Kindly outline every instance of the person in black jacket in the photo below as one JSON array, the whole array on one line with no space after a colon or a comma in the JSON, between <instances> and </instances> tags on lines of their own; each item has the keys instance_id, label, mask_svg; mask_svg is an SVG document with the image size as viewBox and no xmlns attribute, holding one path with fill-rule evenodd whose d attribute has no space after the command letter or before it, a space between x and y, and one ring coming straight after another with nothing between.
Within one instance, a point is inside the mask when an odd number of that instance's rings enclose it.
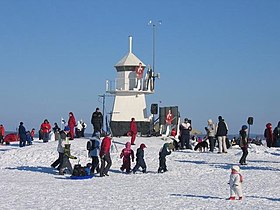
<instances>
[{"instance_id":1,"label":"person in black jacket","mask_svg":"<svg viewBox=\"0 0 280 210\"><path fill-rule=\"evenodd\" d=\"M246 158L248 154L248 146L247 131L248 127L245 125L243 125L239 133L240 135L240 146L243 152L242 156L239 162L242 165L247 165L246 160Z\"/></svg>"},{"instance_id":2,"label":"person in black jacket","mask_svg":"<svg viewBox=\"0 0 280 210\"><path fill-rule=\"evenodd\" d=\"M216 135L218 140L219 145L219 149L218 153L223 153L221 152L227 153L226 137L228 132L228 127L226 123L222 117L220 115L218 118L219 122L218 122Z\"/></svg>"},{"instance_id":3,"label":"person in black jacket","mask_svg":"<svg viewBox=\"0 0 280 210\"><path fill-rule=\"evenodd\" d=\"M146 173L146 164L144 158L144 148L146 148L146 145L142 143L138 149L137 148L136 159L136 164L132 171L135 175L136 172L139 168L140 167L142 168L142 172L145 173Z\"/></svg>"},{"instance_id":4,"label":"person in black jacket","mask_svg":"<svg viewBox=\"0 0 280 210\"><path fill-rule=\"evenodd\" d=\"M103 123L103 116L98 107L97 107L95 112L93 112L91 120L91 123L93 126L94 131L92 137L94 136L96 132L102 133Z\"/></svg>"},{"instance_id":5,"label":"person in black jacket","mask_svg":"<svg viewBox=\"0 0 280 210\"><path fill-rule=\"evenodd\" d=\"M180 139L181 145L181 149L192 149L192 147L190 145L190 133L192 129L190 122L188 119L189 118L185 118L183 123L180 124L179 128L180 132L180 136L181 140Z\"/></svg>"},{"instance_id":6,"label":"person in black jacket","mask_svg":"<svg viewBox=\"0 0 280 210\"><path fill-rule=\"evenodd\" d=\"M20 143L19 145L20 147L24 147L26 144L26 130L24 126L23 127L23 122L20 122L19 128L18 130L18 134L20 139Z\"/></svg>"},{"instance_id":7,"label":"person in black jacket","mask_svg":"<svg viewBox=\"0 0 280 210\"><path fill-rule=\"evenodd\" d=\"M167 169L166 162L166 156L171 154L171 150L174 149L173 143L165 143L161 149L160 148L159 157L159 164L158 173L160 173L168 171Z\"/></svg>"}]
</instances>

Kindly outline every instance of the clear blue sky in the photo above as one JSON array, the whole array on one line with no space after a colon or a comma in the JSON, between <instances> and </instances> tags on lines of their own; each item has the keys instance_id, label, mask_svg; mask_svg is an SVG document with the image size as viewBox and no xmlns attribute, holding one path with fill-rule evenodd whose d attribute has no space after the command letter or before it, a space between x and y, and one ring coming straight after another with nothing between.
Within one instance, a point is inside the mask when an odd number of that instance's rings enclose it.
<instances>
[{"instance_id":1,"label":"clear blue sky","mask_svg":"<svg viewBox=\"0 0 280 210\"><path fill-rule=\"evenodd\" d=\"M254 124L251 128L252 133L263 133L266 122L271 122L274 127L280 118L279 78L280 80L280 0L211 0L164 0L160 1L142 0L106 0L58 0L0 0L0 64L1 86L0 123L4 124L7 130L14 130L22 120L28 129L37 128L46 117L52 123L59 122L61 116L67 119L69 111L73 111L77 119L82 119L90 125L91 114L97 106L102 107L97 95L105 93L105 79L113 79L117 76L114 66L128 51L128 35L133 35L133 53L146 64L152 64L152 28L146 24L150 20L157 21L162 19L162 25L157 27L156 40L156 71L161 73L161 77L156 84L156 93L146 99L148 104L161 102L160 106L178 105L182 116L191 118L195 128L202 130L210 117L215 121L220 114L227 122L231 133L237 133L242 124L246 123L248 116L254 116ZM112 107L108 105L105 109L109 112ZM87 131L91 133L91 125Z\"/></svg>"}]
</instances>

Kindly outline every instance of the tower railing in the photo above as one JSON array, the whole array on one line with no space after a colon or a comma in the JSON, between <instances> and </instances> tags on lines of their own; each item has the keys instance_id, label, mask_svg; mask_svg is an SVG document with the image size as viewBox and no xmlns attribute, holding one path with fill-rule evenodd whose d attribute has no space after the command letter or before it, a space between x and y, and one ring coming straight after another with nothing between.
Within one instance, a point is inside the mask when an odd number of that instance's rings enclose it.
<instances>
[{"instance_id":1,"label":"tower railing","mask_svg":"<svg viewBox=\"0 0 280 210\"><path fill-rule=\"evenodd\" d=\"M125 91L144 91L148 93L153 93L154 91L154 83L153 79L139 79L138 82L136 78L117 78L114 80L106 80L106 92L110 92Z\"/></svg>"}]
</instances>

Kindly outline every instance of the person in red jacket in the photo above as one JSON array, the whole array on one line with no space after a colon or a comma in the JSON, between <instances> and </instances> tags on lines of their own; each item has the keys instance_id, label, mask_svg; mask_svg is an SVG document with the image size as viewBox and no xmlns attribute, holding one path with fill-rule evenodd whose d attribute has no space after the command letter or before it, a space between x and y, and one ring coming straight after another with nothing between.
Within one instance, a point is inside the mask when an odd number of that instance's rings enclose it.
<instances>
[{"instance_id":1,"label":"person in red jacket","mask_svg":"<svg viewBox=\"0 0 280 210\"><path fill-rule=\"evenodd\" d=\"M35 132L35 128L32 128L30 135L31 135L32 141L34 140Z\"/></svg>"},{"instance_id":2,"label":"person in red jacket","mask_svg":"<svg viewBox=\"0 0 280 210\"><path fill-rule=\"evenodd\" d=\"M268 148L272 147L273 143L273 136L272 125L271 123L267 123L266 126L266 128L264 132L264 136L266 140L267 144L267 147L270 147Z\"/></svg>"},{"instance_id":3,"label":"person in red jacket","mask_svg":"<svg viewBox=\"0 0 280 210\"><path fill-rule=\"evenodd\" d=\"M168 110L168 112L165 119L166 125L166 136L170 136L170 133L172 129L172 122L174 118L174 117L171 110Z\"/></svg>"},{"instance_id":4,"label":"person in red jacket","mask_svg":"<svg viewBox=\"0 0 280 210\"><path fill-rule=\"evenodd\" d=\"M138 130L137 132L137 125L135 121L135 118L131 118L130 127L131 141L131 145L135 145L135 141Z\"/></svg>"},{"instance_id":5,"label":"person in red jacket","mask_svg":"<svg viewBox=\"0 0 280 210\"><path fill-rule=\"evenodd\" d=\"M43 142L48 142L49 138L49 134L51 130L51 126L47 119L45 119L43 123L41 125L41 129Z\"/></svg>"},{"instance_id":6,"label":"person in red jacket","mask_svg":"<svg viewBox=\"0 0 280 210\"><path fill-rule=\"evenodd\" d=\"M122 151L120 155L120 158L123 158L123 163L120 169L121 169L121 171L127 170L126 171L126 173L130 173L131 171L131 158L133 163L134 161L134 152L131 148L131 143L129 142L127 142L124 149Z\"/></svg>"},{"instance_id":7,"label":"person in red jacket","mask_svg":"<svg viewBox=\"0 0 280 210\"><path fill-rule=\"evenodd\" d=\"M142 81L144 69L144 67L143 67L141 62L140 62L138 67L135 68L136 76L136 86L137 90L141 90L142 89L141 85L142 87Z\"/></svg>"},{"instance_id":8,"label":"person in red jacket","mask_svg":"<svg viewBox=\"0 0 280 210\"><path fill-rule=\"evenodd\" d=\"M112 164L111 158L110 156L111 140L110 136L106 135L103 139L101 144L100 153L101 164L100 173L100 177L106 176L110 176L108 174L108 172ZM105 163L107 163L106 165L105 167Z\"/></svg>"},{"instance_id":9,"label":"person in red jacket","mask_svg":"<svg viewBox=\"0 0 280 210\"><path fill-rule=\"evenodd\" d=\"M70 129L70 140L73 140L74 138L74 129L76 125L76 121L74 116L72 111L71 113L70 111L69 116L68 125Z\"/></svg>"},{"instance_id":10,"label":"person in red jacket","mask_svg":"<svg viewBox=\"0 0 280 210\"><path fill-rule=\"evenodd\" d=\"M2 145L4 141L5 129L4 127L1 123L0 128L0 142Z\"/></svg>"}]
</instances>

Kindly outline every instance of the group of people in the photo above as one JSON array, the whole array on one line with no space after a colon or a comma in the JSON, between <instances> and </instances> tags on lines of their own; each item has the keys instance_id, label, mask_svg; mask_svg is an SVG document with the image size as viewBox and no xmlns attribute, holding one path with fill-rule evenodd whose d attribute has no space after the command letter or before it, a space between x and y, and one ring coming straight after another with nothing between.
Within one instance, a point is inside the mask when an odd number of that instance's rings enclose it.
<instances>
[{"instance_id":1,"label":"group of people","mask_svg":"<svg viewBox=\"0 0 280 210\"><path fill-rule=\"evenodd\" d=\"M20 123L18 130L19 142L19 147L23 147L27 145L31 145L33 140L34 140L35 130L33 127L31 131L26 130L25 126L23 124L25 123L21 122Z\"/></svg>"},{"instance_id":2,"label":"group of people","mask_svg":"<svg viewBox=\"0 0 280 210\"><path fill-rule=\"evenodd\" d=\"M264 136L266 140L266 142L268 147L280 147L280 120L277 125L273 130L272 125L271 123L267 123L266 126L265 130L264 131Z\"/></svg>"}]
</instances>

